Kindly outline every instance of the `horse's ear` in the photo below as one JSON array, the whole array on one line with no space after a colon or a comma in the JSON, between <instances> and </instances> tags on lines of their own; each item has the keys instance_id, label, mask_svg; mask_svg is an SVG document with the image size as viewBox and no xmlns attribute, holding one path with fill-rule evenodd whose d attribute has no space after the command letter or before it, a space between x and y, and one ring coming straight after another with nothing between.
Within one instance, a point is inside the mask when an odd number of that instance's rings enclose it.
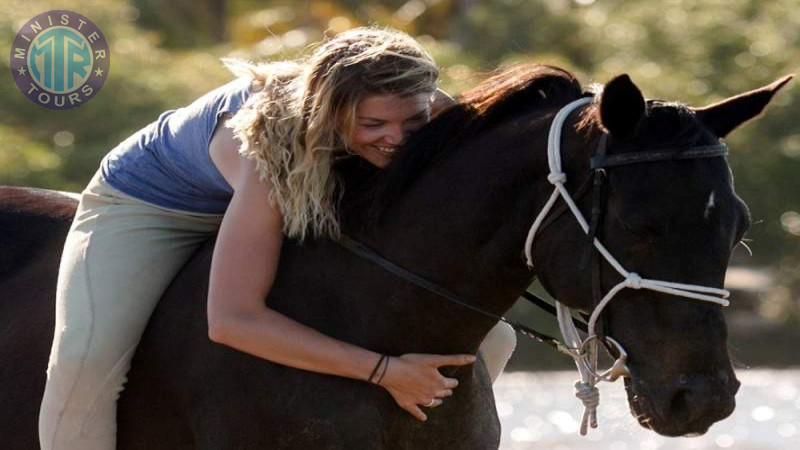
<instances>
[{"instance_id":1,"label":"horse's ear","mask_svg":"<svg viewBox=\"0 0 800 450\"><path fill-rule=\"evenodd\" d=\"M631 80L627 74L623 74L616 77L605 86L602 92L600 100L600 117L602 125L612 136L624 140L634 136L645 114L645 101L642 94L638 88Z\"/></svg>"},{"instance_id":2,"label":"horse's ear","mask_svg":"<svg viewBox=\"0 0 800 450\"><path fill-rule=\"evenodd\" d=\"M720 138L724 137L743 123L759 115L770 101L775 93L792 79L793 74L781 78L769 85L755 90L738 95L706 107L693 109L699 120L715 135Z\"/></svg>"}]
</instances>

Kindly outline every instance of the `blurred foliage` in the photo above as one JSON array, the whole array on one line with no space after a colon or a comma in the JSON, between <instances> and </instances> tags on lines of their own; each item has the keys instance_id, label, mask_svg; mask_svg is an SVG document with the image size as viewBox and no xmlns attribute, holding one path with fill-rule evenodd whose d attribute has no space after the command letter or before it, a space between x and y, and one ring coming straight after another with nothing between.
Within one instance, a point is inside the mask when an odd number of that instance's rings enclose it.
<instances>
[{"instance_id":1,"label":"blurred foliage","mask_svg":"<svg viewBox=\"0 0 800 450\"><path fill-rule=\"evenodd\" d=\"M8 77L0 88L0 183L80 190L96 169L102 156L126 136L155 119L162 111L181 106L231 78L218 59L231 55L255 60L291 58L327 35L355 26L374 24L396 27L416 36L431 51L442 68L442 86L454 95L476 84L496 67L520 61L536 61L559 65L575 72L585 83L605 81L620 73L629 73L647 96L704 105L768 83L782 75L797 71L800 58L800 9L796 0L663 0L655 3L632 0L386 0L367 2L355 0L302 1L227 0L0 0L0 41L10 43L23 23L38 13L53 9L70 9L88 16L102 29L111 46L111 76L96 98L77 109L51 112L26 100ZM753 256L737 250L735 263L769 268L780 284L761 295L775 320L800 324L800 130L796 125L800 110L797 80L777 96L767 116L733 133L729 140L737 190L750 206L754 224L748 237ZM8 73L8 59L0 58Z\"/></svg>"}]
</instances>

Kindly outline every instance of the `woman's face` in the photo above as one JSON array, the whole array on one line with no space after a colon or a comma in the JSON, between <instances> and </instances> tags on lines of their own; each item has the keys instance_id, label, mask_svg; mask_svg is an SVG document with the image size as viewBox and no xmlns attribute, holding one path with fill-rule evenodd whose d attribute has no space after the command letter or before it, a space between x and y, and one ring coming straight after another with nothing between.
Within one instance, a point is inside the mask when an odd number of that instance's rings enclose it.
<instances>
[{"instance_id":1,"label":"woman's face","mask_svg":"<svg viewBox=\"0 0 800 450\"><path fill-rule=\"evenodd\" d=\"M422 93L403 97L393 94L379 94L367 96L358 103L356 109L355 125L350 140L350 150L377 167L382 168L386 167L390 162L394 152L406 141L408 134L420 128L430 120L431 104L432 97L431 93Z\"/></svg>"}]
</instances>

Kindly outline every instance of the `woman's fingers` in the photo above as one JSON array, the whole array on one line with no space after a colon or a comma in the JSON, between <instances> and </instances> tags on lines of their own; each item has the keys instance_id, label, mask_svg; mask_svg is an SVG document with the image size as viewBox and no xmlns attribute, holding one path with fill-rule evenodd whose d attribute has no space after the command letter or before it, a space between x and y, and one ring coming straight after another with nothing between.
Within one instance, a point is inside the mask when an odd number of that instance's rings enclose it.
<instances>
[{"instance_id":1,"label":"woman's fingers","mask_svg":"<svg viewBox=\"0 0 800 450\"><path fill-rule=\"evenodd\" d=\"M474 363L476 359L474 355L463 354L461 355L430 355L429 364L437 368L445 366L461 366Z\"/></svg>"},{"instance_id":2,"label":"woman's fingers","mask_svg":"<svg viewBox=\"0 0 800 450\"><path fill-rule=\"evenodd\" d=\"M453 395L453 391L450 389L445 389L438 392L437 393L435 397L440 398L444 398L449 397Z\"/></svg>"},{"instance_id":3,"label":"woman's fingers","mask_svg":"<svg viewBox=\"0 0 800 450\"><path fill-rule=\"evenodd\" d=\"M444 378L444 389L452 389L456 388L459 384L458 380L454 378Z\"/></svg>"},{"instance_id":4,"label":"woman's fingers","mask_svg":"<svg viewBox=\"0 0 800 450\"><path fill-rule=\"evenodd\" d=\"M428 408L434 408L441 405L444 401L440 398L433 398L431 401L427 402L423 405L420 405Z\"/></svg>"},{"instance_id":5,"label":"woman's fingers","mask_svg":"<svg viewBox=\"0 0 800 450\"><path fill-rule=\"evenodd\" d=\"M408 412L417 419L423 422L427 420L427 415L422 411L418 405L414 404L412 404L405 406L401 406Z\"/></svg>"},{"instance_id":6,"label":"woman's fingers","mask_svg":"<svg viewBox=\"0 0 800 450\"><path fill-rule=\"evenodd\" d=\"M418 420L423 421L428 420L424 409L437 407L443 404L444 399L453 395L455 388L460 384L457 379L443 376L438 368L445 366L461 366L473 363L477 359L472 355L465 354L456 355L407 354L393 359L394 363L389 368L384 381L381 385L391 393L398 405Z\"/></svg>"}]
</instances>

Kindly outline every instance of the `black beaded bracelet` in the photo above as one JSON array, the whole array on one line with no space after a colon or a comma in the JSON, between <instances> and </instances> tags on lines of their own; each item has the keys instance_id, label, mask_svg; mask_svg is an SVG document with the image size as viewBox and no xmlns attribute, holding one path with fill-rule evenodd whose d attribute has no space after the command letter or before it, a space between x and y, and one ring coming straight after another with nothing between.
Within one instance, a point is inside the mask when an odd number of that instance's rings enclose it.
<instances>
[{"instance_id":1,"label":"black beaded bracelet","mask_svg":"<svg viewBox=\"0 0 800 450\"><path fill-rule=\"evenodd\" d=\"M380 358L371 373L368 379L368 382L373 383L373 379L381 366L383 364L384 360L389 359L387 355L382 354ZM379 383L374 383L377 384Z\"/></svg>"},{"instance_id":2,"label":"black beaded bracelet","mask_svg":"<svg viewBox=\"0 0 800 450\"><path fill-rule=\"evenodd\" d=\"M384 367L381 373L381 374L375 384L380 385L381 382L386 374L388 370L389 362L391 358L392 357L386 356L385 361Z\"/></svg>"}]
</instances>

